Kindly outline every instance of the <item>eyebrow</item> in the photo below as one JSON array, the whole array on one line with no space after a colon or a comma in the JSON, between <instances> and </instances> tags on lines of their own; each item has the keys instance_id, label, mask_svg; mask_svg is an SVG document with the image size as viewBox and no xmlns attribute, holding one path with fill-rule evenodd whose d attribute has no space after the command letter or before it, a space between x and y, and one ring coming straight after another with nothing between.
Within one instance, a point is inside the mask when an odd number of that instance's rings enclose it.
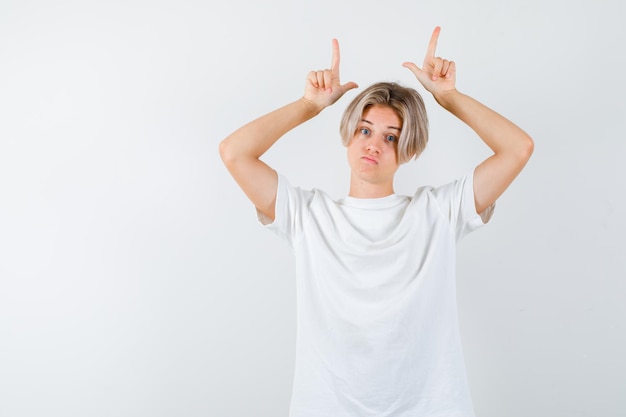
<instances>
[{"instance_id":1,"label":"eyebrow","mask_svg":"<svg viewBox=\"0 0 626 417\"><path fill-rule=\"evenodd\" d=\"M388 129L392 129L396 130L400 132L401 130L401 128L393 126L387 126ZM361 121L367 123L371 125L373 125L374 124L366 119L362 118Z\"/></svg>"}]
</instances>

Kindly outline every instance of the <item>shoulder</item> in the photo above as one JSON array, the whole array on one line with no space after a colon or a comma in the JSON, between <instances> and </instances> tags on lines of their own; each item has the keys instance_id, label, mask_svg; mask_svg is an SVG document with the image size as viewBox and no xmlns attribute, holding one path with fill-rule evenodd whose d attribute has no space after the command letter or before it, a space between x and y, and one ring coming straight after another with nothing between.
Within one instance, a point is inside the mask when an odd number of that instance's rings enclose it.
<instances>
[{"instance_id":1,"label":"shoulder","mask_svg":"<svg viewBox=\"0 0 626 417\"><path fill-rule=\"evenodd\" d=\"M282 212L297 212L304 214L314 210L329 210L333 207L336 207L337 203L328 193L321 189L317 188L307 188L293 185L284 175L278 173L278 187L276 199L276 204Z\"/></svg>"}]
</instances>

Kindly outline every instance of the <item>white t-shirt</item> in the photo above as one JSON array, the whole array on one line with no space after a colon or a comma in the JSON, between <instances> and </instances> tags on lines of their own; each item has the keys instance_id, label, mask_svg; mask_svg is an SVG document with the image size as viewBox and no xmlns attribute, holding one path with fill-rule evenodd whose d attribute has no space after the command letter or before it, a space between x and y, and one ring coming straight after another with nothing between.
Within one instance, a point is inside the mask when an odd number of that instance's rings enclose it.
<instances>
[{"instance_id":1,"label":"white t-shirt","mask_svg":"<svg viewBox=\"0 0 626 417\"><path fill-rule=\"evenodd\" d=\"M438 188L422 187L412 197L395 195L374 199L345 198L335 201L320 190L304 190L292 186L279 174L274 223L260 215L259 219L268 228L289 242L295 254L297 299L297 330L295 371L289 417L474 417L465 369L457 315L455 275L456 242L463 236L487 222L492 214L493 206L480 215L474 211L473 172L459 180Z\"/></svg>"}]
</instances>

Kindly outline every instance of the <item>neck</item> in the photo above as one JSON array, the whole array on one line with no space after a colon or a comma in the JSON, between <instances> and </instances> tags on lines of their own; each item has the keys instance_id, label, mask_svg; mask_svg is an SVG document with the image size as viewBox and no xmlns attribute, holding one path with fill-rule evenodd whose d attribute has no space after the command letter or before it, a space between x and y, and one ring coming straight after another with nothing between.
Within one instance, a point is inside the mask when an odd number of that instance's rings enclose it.
<instances>
[{"instance_id":1,"label":"neck","mask_svg":"<svg viewBox=\"0 0 626 417\"><path fill-rule=\"evenodd\" d=\"M394 194L393 182L372 183L359 179L352 178L350 185L350 190L348 196L356 198L382 198Z\"/></svg>"}]
</instances>

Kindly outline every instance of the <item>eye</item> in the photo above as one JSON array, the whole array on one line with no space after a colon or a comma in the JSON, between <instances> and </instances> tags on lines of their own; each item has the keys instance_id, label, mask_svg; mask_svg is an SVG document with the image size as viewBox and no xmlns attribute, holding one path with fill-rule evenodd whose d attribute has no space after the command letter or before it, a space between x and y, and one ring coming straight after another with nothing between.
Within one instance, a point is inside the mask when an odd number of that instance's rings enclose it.
<instances>
[{"instance_id":1,"label":"eye","mask_svg":"<svg viewBox=\"0 0 626 417\"><path fill-rule=\"evenodd\" d=\"M397 137L393 135L390 134L385 137L385 139L386 141L391 142L395 142L397 141Z\"/></svg>"},{"instance_id":2,"label":"eye","mask_svg":"<svg viewBox=\"0 0 626 417\"><path fill-rule=\"evenodd\" d=\"M372 132L368 129L369 128L363 127L359 129L359 132L364 135L368 135Z\"/></svg>"}]
</instances>

